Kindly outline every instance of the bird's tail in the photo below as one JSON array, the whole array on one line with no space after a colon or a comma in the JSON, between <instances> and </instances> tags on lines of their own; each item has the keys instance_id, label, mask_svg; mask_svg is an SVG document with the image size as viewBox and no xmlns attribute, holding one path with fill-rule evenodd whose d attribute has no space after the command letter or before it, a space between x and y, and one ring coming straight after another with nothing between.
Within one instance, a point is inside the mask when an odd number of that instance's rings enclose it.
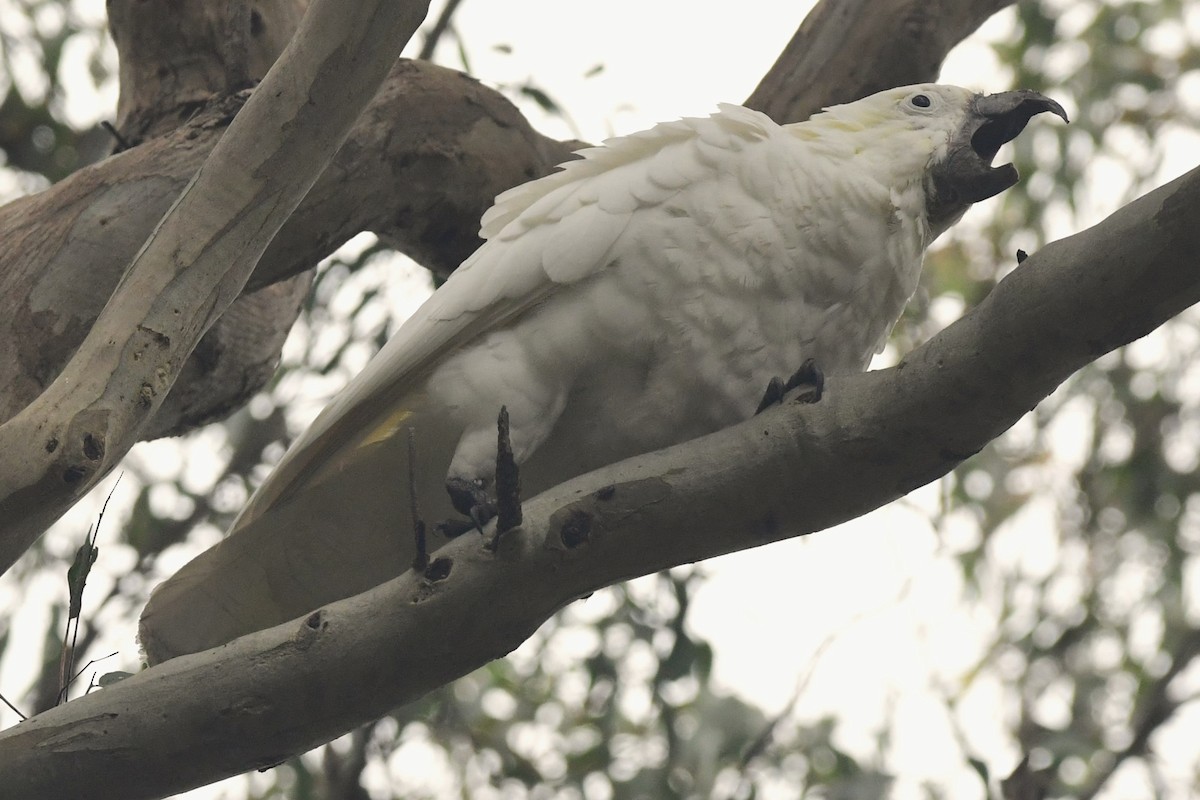
<instances>
[{"instance_id":1,"label":"bird's tail","mask_svg":"<svg viewBox=\"0 0 1200 800\"><path fill-rule=\"evenodd\" d=\"M205 551L156 588L140 619L139 638L150 664L217 646L248 633L298 618L325 604L359 593L409 570L415 553L409 481L416 481L420 514L429 527L453 514L443 484L458 432L436 412L422 406L422 401L409 404L410 413L387 435L375 435L354 445L352 451L333 454L318 468L295 473L282 468L266 481L224 540ZM409 429L417 442L417 464L409 464ZM378 434L379 426L366 428Z\"/></svg>"}]
</instances>

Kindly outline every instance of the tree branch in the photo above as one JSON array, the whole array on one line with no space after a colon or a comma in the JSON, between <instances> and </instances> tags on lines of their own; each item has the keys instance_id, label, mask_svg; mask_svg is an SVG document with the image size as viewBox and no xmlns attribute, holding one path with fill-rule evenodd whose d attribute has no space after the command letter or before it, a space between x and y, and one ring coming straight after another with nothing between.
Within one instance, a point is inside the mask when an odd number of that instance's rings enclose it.
<instances>
[{"instance_id":1,"label":"tree branch","mask_svg":"<svg viewBox=\"0 0 1200 800\"><path fill-rule=\"evenodd\" d=\"M1200 628L1188 628L1172 649L1170 666L1164 674L1154 679L1150 686L1139 691L1130 718L1132 737L1128 744L1102 763L1077 792L1077 800L1091 800L1101 792L1123 764L1129 759L1143 757L1151 749L1151 736L1170 720L1183 703L1171 695L1171 684L1182 671L1189 667L1194 658L1200 657Z\"/></svg>"},{"instance_id":2,"label":"tree branch","mask_svg":"<svg viewBox=\"0 0 1200 800\"><path fill-rule=\"evenodd\" d=\"M0 735L0 773L15 796L86 796L95 800L157 797L272 763L328 740L512 650L558 608L600 587L660 569L819 530L870 511L944 474L999 435L1080 366L1149 332L1200 299L1200 274L1193 268L1200 232L1194 221L1200 198L1200 168L1120 210L1092 229L1048 246L1004 279L981 305L891 369L830 379L823 400L813 405L791 403L710 436L598 470L544 493L525 504L525 524L503 536L498 553L488 552L479 537L463 536L438 551L448 577L430 582L411 573L293 621L205 652L176 659L27 721Z\"/></svg>"},{"instance_id":3,"label":"tree branch","mask_svg":"<svg viewBox=\"0 0 1200 800\"><path fill-rule=\"evenodd\" d=\"M195 0L165 4L149 4L135 0L109 0L106 4L108 26L118 53L120 93L117 108L117 128L123 139L136 143L177 129L185 119L214 98L234 93L262 78L296 32L309 0L238 0L232 3Z\"/></svg>"},{"instance_id":4,"label":"tree branch","mask_svg":"<svg viewBox=\"0 0 1200 800\"><path fill-rule=\"evenodd\" d=\"M825 106L852 101L890 87L934 81L948 52L998 10L1014 3L1010 0L824 0L808 14L792 40L745 103L781 123L804 120Z\"/></svg>"},{"instance_id":5,"label":"tree branch","mask_svg":"<svg viewBox=\"0 0 1200 800\"><path fill-rule=\"evenodd\" d=\"M417 59L428 60L432 59L438 43L449 27L454 14L457 12L462 0L447 0L435 23L425 35Z\"/></svg>"},{"instance_id":6,"label":"tree branch","mask_svg":"<svg viewBox=\"0 0 1200 800\"><path fill-rule=\"evenodd\" d=\"M240 293L263 251L312 185L382 81L400 48L421 22L427 6L422 2L367 2L348 8L335 0L315 0L294 39L135 258L72 360L39 399L0 427L0 553L0 563L7 567L71 504L119 461L159 406L198 339Z\"/></svg>"},{"instance_id":7,"label":"tree branch","mask_svg":"<svg viewBox=\"0 0 1200 800\"><path fill-rule=\"evenodd\" d=\"M535 132L512 104L499 94L463 74L422 62L399 61L326 170L267 249L248 282L249 290L208 333L145 434L149 437L180 431L232 408L270 376L309 279L304 276L289 286L277 283L304 273L357 232L370 229L440 274L447 274L478 245L478 219L496 193L543 173L570 155L566 147ZM34 400L64 367L95 320L130 260L212 149L249 94L212 101L180 129L77 172L43 192L0 207L0 226L6 246L0 249L0 420L8 419ZM291 316L263 308L291 306ZM279 323L279 329L263 329L264 322ZM239 316L249 324L233 324Z\"/></svg>"}]
</instances>

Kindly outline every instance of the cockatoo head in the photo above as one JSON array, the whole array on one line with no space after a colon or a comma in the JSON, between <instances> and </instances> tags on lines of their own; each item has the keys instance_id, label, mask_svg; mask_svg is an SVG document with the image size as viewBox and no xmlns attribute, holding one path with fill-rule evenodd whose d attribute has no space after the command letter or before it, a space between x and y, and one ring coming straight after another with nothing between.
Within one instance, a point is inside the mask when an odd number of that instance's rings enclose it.
<instances>
[{"instance_id":1,"label":"cockatoo head","mask_svg":"<svg viewBox=\"0 0 1200 800\"><path fill-rule=\"evenodd\" d=\"M1018 172L1012 164L991 166L999 148L1016 137L1034 115L1049 111L1067 121L1067 114L1059 103L1035 91L1020 90L984 95L951 85L920 84L887 90L852 103L831 107L805 124L813 135L851 143L856 156L872 159L880 174L903 176L923 176L927 219L933 238L958 220L970 205L1000 193L1018 182Z\"/></svg>"}]
</instances>

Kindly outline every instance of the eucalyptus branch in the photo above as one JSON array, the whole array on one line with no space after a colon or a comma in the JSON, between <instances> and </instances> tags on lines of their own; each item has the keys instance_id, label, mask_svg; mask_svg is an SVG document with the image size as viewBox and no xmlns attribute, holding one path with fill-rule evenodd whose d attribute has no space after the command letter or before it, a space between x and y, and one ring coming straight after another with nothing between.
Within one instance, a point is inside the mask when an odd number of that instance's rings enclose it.
<instances>
[{"instance_id":1,"label":"eucalyptus branch","mask_svg":"<svg viewBox=\"0 0 1200 800\"><path fill-rule=\"evenodd\" d=\"M478 537L462 536L437 552L447 571L430 580L411 571L363 593L209 651L176 658L0 733L0 773L16 797L154 798L274 763L326 742L513 650L560 607L603 586L670 567L823 529L873 510L939 477L1003 432L1081 366L1149 332L1200 299L1200 273L1193 268L1200 237L1194 218L1200 203L1200 168L1118 211L1094 228L1043 248L998 284L981 305L890 369L831 379L821 402L785 405L715 434L597 470L543 493L524 504L524 523L506 534L494 553Z\"/></svg>"}]
</instances>

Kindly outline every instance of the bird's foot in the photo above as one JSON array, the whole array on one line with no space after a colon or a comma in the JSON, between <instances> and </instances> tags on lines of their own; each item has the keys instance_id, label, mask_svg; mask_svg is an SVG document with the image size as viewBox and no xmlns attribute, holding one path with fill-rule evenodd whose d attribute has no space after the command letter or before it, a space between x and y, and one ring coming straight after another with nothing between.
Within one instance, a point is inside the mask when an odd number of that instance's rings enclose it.
<instances>
[{"instance_id":1,"label":"bird's foot","mask_svg":"<svg viewBox=\"0 0 1200 800\"><path fill-rule=\"evenodd\" d=\"M800 368L785 382L778 376L772 378L756 411L756 415L774 405L781 403L786 395L793 390L801 390L796 398L796 402L815 403L821 399L824 389L824 373L811 358L804 361Z\"/></svg>"},{"instance_id":2,"label":"bird's foot","mask_svg":"<svg viewBox=\"0 0 1200 800\"><path fill-rule=\"evenodd\" d=\"M460 477L449 477L446 483L447 492L455 509L467 516L469 520L450 520L439 524L439 529L449 537L460 535L473 528L482 533L484 525L496 515L496 505L487 492L487 482L482 479L468 479Z\"/></svg>"},{"instance_id":3,"label":"bird's foot","mask_svg":"<svg viewBox=\"0 0 1200 800\"><path fill-rule=\"evenodd\" d=\"M784 381L778 376L773 376L770 380L762 398L754 414L758 415L771 406L781 403L786 393Z\"/></svg>"},{"instance_id":4,"label":"bird's foot","mask_svg":"<svg viewBox=\"0 0 1200 800\"><path fill-rule=\"evenodd\" d=\"M795 373L790 377L785 386L785 391L800 390L796 398L796 402L809 403L818 403L824 394L825 377L823 372L812 358L805 361Z\"/></svg>"},{"instance_id":5,"label":"bird's foot","mask_svg":"<svg viewBox=\"0 0 1200 800\"><path fill-rule=\"evenodd\" d=\"M496 550L501 535L522 523L519 472L510 438L509 417L506 407L501 406L497 422L497 450L494 499L488 492L489 480L481 478L472 479L454 476L447 479L446 487L454 508L466 516L469 520L448 520L438 524L438 529L449 539L474 529L482 534L484 526L493 518L497 520L496 533L488 543L489 550Z\"/></svg>"}]
</instances>

